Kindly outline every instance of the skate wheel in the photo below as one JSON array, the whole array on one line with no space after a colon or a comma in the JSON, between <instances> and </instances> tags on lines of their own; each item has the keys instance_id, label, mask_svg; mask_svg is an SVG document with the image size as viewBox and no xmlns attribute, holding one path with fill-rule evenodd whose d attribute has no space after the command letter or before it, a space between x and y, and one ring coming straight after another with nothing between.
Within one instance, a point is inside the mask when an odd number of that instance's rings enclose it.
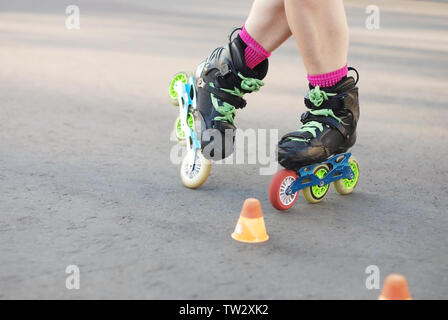
<instances>
[{"instance_id":1,"label":"skate wheel","mask_svg":"<svg viewBox=\"0 0 448 320\"><path fill-rule=\"evenodd\" d=\"M295 171L283 169L276 173L272 179L270 184L269 191L269 198L272 205L275 209L283 211L291 208L295 203L298 197L298 192L287 196L286 191L287 189L297 178Z\"/></svg>"},{"instance_id":2,"label":"skate wheel","mask_svg":"<svg viewBox=\"0 0 448 320\"><path fill-rule=\"evenodd\" d=\"M351 155L348 161L354 173L354 177L351 179L346 178L335 181L334 184L336 191L342 195L344 195L352 193L357 184L359 176L359 165L355 157Z\"/></svg>"},{"instance_id":3,"label":"skate wheel","mask_svg":"<svg viewBox=\"0 0 448 320\"><path fill-rule=\"evenodd\" d=\"M200 151L197 151L194 163L189 163L189 158L187 155L182 161L180 169L180 174L182 182L184 186L193 189L195 189L201 186L207 179L210 173L211 169L211 161L205 158Z\"/></svg>"},{"instance_id":4,"label":"skate wheel","mask_svg":"<svg viewBox=\"0 0 448 320\"><path fill-rule=\"evenodd\" d=\"M174 129L178 144L182 146L186 146L187 144L185 138L185 134L183 130L181 124L181 120L178 116L174 124ZM192 113L188 113L187 120L187 124L193 131L194 129L194 118Z\"/></svg>"},{"instance_id":5,"label":"skate wheel","mask_svg":"<svg viewBox=\"0 0 448 320\"><path fill-rule=\"evenodd\" d=\"M188 80L189 76L187 72L180 72L175 74L169 86L169 90L168 90L170 102L172 104L175 106L179 106L178 100L178 96L177 92L174 87L174 86L177 81L181 81L183 83L188 83Z\"/></svg>"},{"instance_id":6,"label":"skate wheel","mask_svg":"<svg viewBox=\"0 0 448 320\"><path fill-rule=\"evenodd\" d=\"M324 197L327 193L329 188L329 184L322 186L316 185L309 187L303 189L303 195L306 200L310 203L318 203L322 201ZM323 178L329 171L329 167L326 165L319 165L313 170L313 174L314 174L319 178Z\"/></svg>"},{"instance_id":7,"label":"skate wheel","mask_svg":"<svg viewBox=\"0 0 448 320\"><path fill-rule=\"evenodd\" d=\"M186 146L187 144L185 139L185 135L182 129L181 125L181 121L179 115L176 119L176 120L174 123L174 130L175 134L178 144L182 146Z\"/></svg>"}]
</instances>

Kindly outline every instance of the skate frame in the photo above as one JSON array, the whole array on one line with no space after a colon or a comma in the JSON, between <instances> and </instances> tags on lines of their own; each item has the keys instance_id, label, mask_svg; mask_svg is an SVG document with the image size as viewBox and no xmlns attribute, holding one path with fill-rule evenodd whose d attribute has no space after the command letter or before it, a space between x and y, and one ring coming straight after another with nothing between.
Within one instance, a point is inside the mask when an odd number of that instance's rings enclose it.
<instances>
[{"instance_id":1,"label":"skate frame","mask_svg":"<svg viewBox=\"0 0 448 320\"><path fill-rule=\"evenodd\" d=\"M188 125L187 121L189 112L191 107L193 112L197 108L196 99L196 90L193 77L189 77L188 83L182 83L181 81L177 81L174 86L178 96L179 107L179 111L182 129L184 133L187 146L187 152L188 162L190 165L190 169L194 171L194 167L197 151L201 149L201 144L199 139L198 139L196 131L191 129Z\"/></svg>"},{"instance_id":2,"label":"skate frame","mask_svg":"<svg viewBox=\"0 0 448 320\"><path fill-rule=\"evenodd\" d=\"M301 167L297 173L298 177L286 190L286 194L289 195L293 194L304 188L317 185L322 187L340 179L353 179L354 173L348 161L352 153L348 152L346 153L338 154L321 163L314 164L309 166ZM328 165L331 169L322 179L317 177L313 172L316 167L324 164Z\"/></svg>"}]
</instances>

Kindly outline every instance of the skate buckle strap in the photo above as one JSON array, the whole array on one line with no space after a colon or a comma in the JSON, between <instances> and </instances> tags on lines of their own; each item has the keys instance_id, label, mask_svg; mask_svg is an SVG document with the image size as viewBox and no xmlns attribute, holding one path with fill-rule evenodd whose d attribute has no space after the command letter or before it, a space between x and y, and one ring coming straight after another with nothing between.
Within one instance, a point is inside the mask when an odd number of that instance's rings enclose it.
<instances>
[{"instance_id":1,"label":"skate buckle strap","mask_svg":"<svg viewBox=\"0 0 448 320\"><path fill-rule=\"evenodd\" d=\"M230 94L234 96L241 97L246 93L249 93L258 91L264 84L261 80L254 78L245 77L240 73L238 73L238 77L242 80L236 85L235 85L233 90L223 88L219 89Z\"/></svg>"},{"instance_id":2,"label":"skate buckle strap","mask_svg":"<svg viewBox=\"0 0 448 320\"><path fill-rule=\"evenodd\" d=\"M241 87L242 89L250 92L254 92L259 91L260 88L265 85L264 84L263 81L260 80L255 78L244 77L241 73L238 73L238 76L242 79L241 83Z\"/></svg>"},{"instance_id":3,"label":"skate buckle strap","mask_svg":"<svg viewBox=\"0 0 448 320\"><path fill-rule=\"evenodd\" d=\"M308 131L293 131L295 132L291 132L283 136L280 140L280 142L282 142L286 140L291 140L298 141L307 142L314 137L315 133Z\"/></svg>"},{"instance_id":4,"label":"skate buckle strap","mask_svg":"<svg viewBox=\"0 0 448 320\"><path fill-rule=\"evenodd\" d=\"M325 109L337 109L345 107L344 99L348 96L346 93L339 94L333 93L328 93L323 90L321 90L319 86L317 86L310 90L305 97L304 101L307 108L314 110Z\"/></svg>"},{"instance_id":5,"label":"skate buckle strap","mask_svg":"<svg viewBox=\"0 0 448 320\"><path fill-rule=\"evenodd\" d=\"M310 90L308 94L309 100L317 107L321 106L322 104L325 100L329 100L329 97L337 95L333 93L328 93L322 90L321 91L319 86L316 86L316 87Z\"/></svg>"},{"instance_id":6,"label":"skate buckle strap","mask_svg":"<svg viewBox=\"0 0 448 320\"><path fill-rule=\"evenodd\" d=\"M227 102L233 106L238 109L243 109L246 105L246 101L242 98L239 96L230 93L221 89L217 89L212 86L213 85L207 84L206 86L206 90L221 100Z\"/></svg>"},{"instance_id":7,"label":"skate buckle strap","mask_svg":"<svg viewBox=\"0 0 448 320\"><path fill-rule=\"evenodd\" d=\"M339 131L344 138L348 138L349 132L344 125L347 125L340 119L335 115L331 109L324 109L320 110L313 110L305 112L301 116L301 121L304 125L314 123L316 122L327 125Z\"/></svg>"},{"instance_id":8,"label":"skate buckle strap","mask_svg":"<svg viewBox=\"0 0 448 320\"><path fill-rule=\"evenodd\" d=\"M221 100L226 102L232 106L237 109L243 109L246 105L246 101L241 97L247 92L255 92L259 90L264 84L261 80L254 78L245 77L240 73L238 73L238 77L242 80L240 84L241 90L236 85L233 90L223 88L217 89L213 83L207 84L206 86L206 90Z\"/></svg>"},{"instance_id":9,"label":"skate buckle strap","mask_svg":"<svg viewBox=\"0 0 448 320\"><path fill-rule=\"evenodd\" d=\"M225 103L221 106L216 103L217 105L216 110L223 116L216 116L213 121L222 121L227 122L233 125L234 123L234 117L236 113L236 109L232 106L227 103Z\"/></svg>"},{"instance_id":10,"label":"skate buckle strap","mask_svg":"<svg viewBox=\"0 0 448 320\"><path fill-rule=\"evenodd\" d=\"M323 125L329 126L337 130L342 134L344 138L348 138L348 130L342 125L347 125L338 117L334 113L332 109L320 109L318 110L314 110L308 111L301 115L301 121L303 124L300 129L294 132L288 134L283 138L289 138L290 140L307 142L311 139L317 137L317 131L323 132Z\"/></svg>"},{"instance_id":11,"label":"skate buckle strap","mask_svg":"<svg viewBox=\"0 0 448 320\"><path fill-rule=\"evenodd\" d=\"M229 65L227 63L223 63L223 64L219 66L219 71L221 76L223 77L230 73L231 73L231 69Z\"/></svg>"},{"instance_id":12,"label":"skate buckle strap","mask_svg":"<svg viewBox=\"0 0 448 320\"><path fill-rule=\"evenodd\" d=\"M227 122L234 125L234 119L237 108L244 108L247 102L241 97L247 92L251 92L258 91L264 84L261 80L253 78L245 77L239 72L237 76L241 79L240 88L235 85L233 90L224 88L215 88L215 83L210 83L206 85L206 89L210 92L212 103L215 109L222 116L216 116L213 120Z\"/></svg>"}]
</instances>

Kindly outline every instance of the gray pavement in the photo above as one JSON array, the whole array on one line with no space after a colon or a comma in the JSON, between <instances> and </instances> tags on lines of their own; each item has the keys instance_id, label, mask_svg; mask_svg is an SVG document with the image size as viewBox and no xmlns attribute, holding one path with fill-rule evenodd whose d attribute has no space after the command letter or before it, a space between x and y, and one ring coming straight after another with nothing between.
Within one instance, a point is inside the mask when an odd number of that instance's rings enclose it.
<instances>
[{"instance_id":1,"label":"gray pavement","mask_svg":"<svg viewBox=\"0 0 448 320\"><path fill-rule=\"evenodd\" d=\"M207 182L195 192L181 186L177 165L170 162L170 152L175 144L169 137L177 111L167 102L167 83L176 71L193 68L215 47L225 42L229 29L243 23L251 1L99 1L76 1L81 11L81 30L66 30L65 9L72 1L0 1L0 299L94 298L209 299L376 299L380 290L366 290L366 266L378 265L382 282L387 274L397 272L407 276L412 296L419 299L448 298L447 186L448 124L448 3L425 1L346 1L352 40L349 62L360 71L361 116L358 142L352 150L361 165L361 179L355 193L344 198L331 189L325 202L311 206L302 197L287 214L273 210L266 195L271 177L259 174L259 164L215 165ZM305 71L292 38L271 57L269 74L260 93L248 97L248 107L237 114L237 126L243 128L279 129L279 135L297 128L306 86ZM245 198L255 197L261 200L270 241L252 246L236 242L230 238ZM366 7L373 3L381 9L380 30L365 29ZM66 290L66 267L72 263L80 267L80 290Z\"/></svg>"}]
</instances>

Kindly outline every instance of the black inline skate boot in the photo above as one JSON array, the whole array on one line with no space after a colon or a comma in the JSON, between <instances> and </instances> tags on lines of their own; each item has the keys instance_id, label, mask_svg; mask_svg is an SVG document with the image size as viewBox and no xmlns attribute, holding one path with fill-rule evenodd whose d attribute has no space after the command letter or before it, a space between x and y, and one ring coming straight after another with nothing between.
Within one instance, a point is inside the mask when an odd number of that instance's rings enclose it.
<instances>
[{"instance_id":1,"label":"black inline skate boot","mask_svg":"<svg viewBox=\"0 0 448 320\"><path fill-rule=\"evenodd\" d=\"M197 103L199 111L195 118L199 117L201 121L201 131L199 135L201 139L202 154L209 159L219 160L225 158L233 153L236 127L234 121L236 110L245 107L246 101L242 98L244 94L258 91L263 84L262 80L266 75L268 68L268 59L265 60L252 69L247 67L245 59L245 50L247 46L238 35L232 41L232 36L237 29L234 29L229 37L229 44L216 48L205 61L198 66L195 76L197 91Z\"/></svg>"},{"instance_id":2,"label":"black inline skate boot","mask_svg":"<svg viewBox=\"0 0 448 320\"><path fill-rule=\"evenodd\" d=\"M278 162L287 169L296 170L304 166L325 161L333 155L346 152L356 142L356 128L359 117L359 108L358 89L356 85L359 79L358 73L353 67L348 70L354 70L358 76L356 80L352 77L345 77L332 87L325 88L313 87L310 84L310 90L305 99L305 104L310 110L301 115L302 126L299 130L288 133L281 138L278 145Z\"/></svg>"}]
</instances>

